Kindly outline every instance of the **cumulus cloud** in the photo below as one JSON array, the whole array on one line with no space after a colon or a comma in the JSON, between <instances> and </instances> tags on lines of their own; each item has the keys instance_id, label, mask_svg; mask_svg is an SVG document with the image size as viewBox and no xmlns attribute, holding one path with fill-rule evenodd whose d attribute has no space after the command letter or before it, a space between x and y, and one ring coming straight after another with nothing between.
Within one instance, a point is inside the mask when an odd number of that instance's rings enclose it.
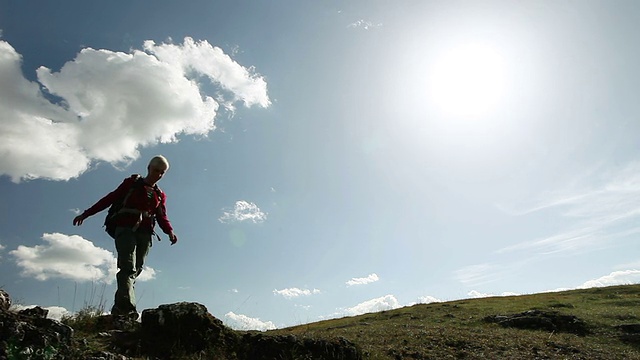
<instances>
[{"instance_id":1,"label":"cumulus cloud","mask_svg":"<svg viewBox=\"0 0 640 360\"><path fill-rule=\"evenodd\" d=\"M235 62L219 48L211 46L208 42L185 38L183 44L158 44L148 41L144 43L144 50L133 50L128 53L99 49L85 48L57 72L45 67L36 70L37 81L28 81L21 72L21 56L7 41L0 41L0 119L0 175L8 175L14 183L24 179L42 178L56 180L67 180L80 175L96 161L103 161L115 164L132 161L138 157L140 148L162 143L176 142L179 135L205 136L216 128L214 120L221 102L226 108L232 108L234 102L240 101L246 106L270 106L265 79L256 74L253 68L246 68ZM214 97L203 93L198 80L205 77L220 90Z\"/></svg>"},{"instance_id":2,"label":"cumulus cloud","mask_svg":"<svg viewBox=\"0 0 640 360\"><path fill-rule=\"evenodd\" d=\"M598 278L589 280L578 286L574 287L564 287L543 291L546 292L556 292L580 289L585 289L597 287L603 287L621 285L640 284L640 270L630 269L628 270L615 271L607 275L602 276Z\"/></svg>"},{"instance_id":3,"label":"cumulus cloud","mask_svg":"<svg viewBox=\"0 0 640 360\"><path fill-rule=\"evenodd\" d=\"M439 299L432 296L422 296L418 298L417 303L419 304L421 304L438 303L443 301Z\"/></svg>"},{"instance_id":4,"label":"cumulus cloud","mask_svg":"<svg viewBox=\"0 0 640 360\"><path fill-rule=\"evenodd\" d=\"M228 312L225 316L226 320L226 325L235 330L254 330L263 331L277 329L273 322L269 321L266 322L262 321L258 318L252 318L245 315L240 314L236 314L232 312Z\"/></svg>"},{"instance_id":5,"label":"cumulus cloud","mask_svg":"<svg viewBox=\"0 0 640 360\"><path fill-rule=\"evenodd\" d=\"M375 282L379 280L379 278L377 274L373 273L363 278L353 278L345 283L348 286L360 285L364 285Z\"/></svg>"},{"instance_id":6,"label":"cumulus cloud","mask_svg":"<svg viewBox=\"0 0 640 360\"><path fill-rule=\"evenodd\" d=\"M636 284L640 283L640 270L630 270L616 271L609 274L596 279L591 280L587 281L577 288L585 288L602 287L618 285L623 285Z\"/></svg>"},{"instance_id":7,"label":"cumulus cloud","mask_svg":"<svg viewBox=\"0 0 640 360\"><path fill-rule=\"evenodd\" d=\"M421 296L415 302L411 302L405 305L406 306L412 306L418 304L423 304L438 303L443 301L432 296Z\"/></svg>"},{"instance_id":8,"label":"cumulus cloud","mask_svg":"<svg viewBox=\"0 0 640 360\"><path fill-rule=\"evenodd\" d=\"M2 260L2 254L1 252L5 249L5 245L4 247L1 243L0 246L0 260Z\"/></svg>"},{"instance_id":9,"label":"cumulus cloud","mask_svg":"<svg viewBox=\"0 0 640 360\"><path fill-rule=\"evenodd\" d=\"M250 221L254 223L259 223L264 222L267 218L267 214L260 210L260 209L256 204L241 200L235 203L234 210L224 211L222 216L218 220L223 223L242 222L246 221Z\"/></svg>"},{"instance_id":10,"label":"cumulus cloud","mask_svg":"<svg viewBox=\"0 0 640 360\"><path fill-rule=\"evenodd\" d=\"M247 106L258 105L262 107L267 107L271 104L266 91L267 84L263 77L253 73L253 68L248 69L238 64L220 48L212 46L206 41L196 43L190 38L186 38L183 45L165 44L156 45L153 41L145 41L144 46L145 50L157 56L160 61L179 66L184 73L193 72L206 76L213 82L217 83L234 96L234 100L242 101Z\"/></svg>"},{"instance_id":11,"label":"cumulus cloud","mask_svg":"<svg viewBox=\"0 0 640 360\"><path fill-rule=\"evenodd\" d=\"M556 292L580 289L585 289L597 287L603 287L621 285L640 284L640 270L630 269L628 270L614 271L607 275L602 276L598 278L589 280L578 286L572 287L565 287L542 291L545 292ZM499 294L485 293L476 290L472 290L466 294L472 298L480 298L500 296L517 296L521 295L520 293L510 292L503 292Z\"/></svg>"},{"instance_id":12,"label":"cumulus cloud","mask_svg":"<svg viewBox=\"0 0 640 360\"><path fill-rule=\"evenodd\" d=\"M343 312L344 315L351 316L355 316L363 314L395 309L400 307L398 300L392 295L387 295L382 297L369 300L361 303L353 307L345 309Z\"/></svg>"},{"instance_id":13,"label":"cumulus cloud","mask_svg":"<svg viewBox=\"0 0 640 360\"><path fill-rule=\"evenodd\" d=\"M15 259L16 263L21 270L21 276L32 277L38 280L43 281L53 278L67 279L80 282L89 281L100 281L111 284L117 271L117 262L112 252L96 246L90 241L76 235L67 235L59 233L46 233L41 237L45 244L31 247L21 245L15 250L9 252ZM138 277L138 281L146 281L155 278L156 272L153 268L145 267L143 273Z\"/></svg>"},{"instance_id":14,"label":"cumulus cloud","mask_svg":"<svg viewBox=\"0 0 640 360\"><path fill-rule=\"evenodd\" d=\"M307 289L293 288L286 288L288 289L278 290L273 290L274 295L280 295L287 299L297 298L297 297L314 295L316 294L320 294L321 292L320 290L316 289L311 290Z\"/></svg>"}]
</instances>

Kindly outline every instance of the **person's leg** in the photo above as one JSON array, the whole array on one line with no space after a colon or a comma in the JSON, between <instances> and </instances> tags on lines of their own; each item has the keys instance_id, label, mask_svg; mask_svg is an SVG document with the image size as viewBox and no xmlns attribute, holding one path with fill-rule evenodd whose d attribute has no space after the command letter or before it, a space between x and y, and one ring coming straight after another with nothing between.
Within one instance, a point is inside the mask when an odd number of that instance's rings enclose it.
<instances>
[{"instance_id":1,"label":"person's leg","mask_svg":"<svg viewBox=\"0 0 640 360\"><path fill-rule=\"evenodd\" d=\"M136 232L136 238L137 242L135 263L136 271L135 277L137 278L143 270L145 259L149 252L151 244L152 239L152 235L150 233L140 232Z\"/></svg>"},{"instance_id":2,"label":"person's leg","mask_svg":"<svg viewBox=\"0 0 640 360\"><path fill-rule=\"evenodd\" d=\"M117 289L112 310L112 314L117 315L126 314L135 310L135 298L133 286L136 275L135 257L137 244L137 239L135 234L131 229L123 227L118 227L115 232L117 256L117 265L119 270L116 276L117 284Z\"/></svg>"}]
</instances>

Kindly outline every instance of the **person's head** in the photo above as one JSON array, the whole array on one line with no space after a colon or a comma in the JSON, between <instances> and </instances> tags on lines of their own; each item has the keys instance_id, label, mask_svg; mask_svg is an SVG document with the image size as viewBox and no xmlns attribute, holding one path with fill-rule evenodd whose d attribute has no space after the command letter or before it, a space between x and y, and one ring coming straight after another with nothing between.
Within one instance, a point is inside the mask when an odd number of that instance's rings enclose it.
<instances>
[{"instance_id":1,"label":"person's head","mask_svg":"<svg viewBox=\"0 0 640 360\"><path fill-rule=\"evenodd\" d=\"M147 168L148 172L147 179L149 182L154 183L158 181L162 178L164 174L169 168L169 162L165 157L161 155L157 155L151 159L149 163Z\"/></svg>"}]
</instances>

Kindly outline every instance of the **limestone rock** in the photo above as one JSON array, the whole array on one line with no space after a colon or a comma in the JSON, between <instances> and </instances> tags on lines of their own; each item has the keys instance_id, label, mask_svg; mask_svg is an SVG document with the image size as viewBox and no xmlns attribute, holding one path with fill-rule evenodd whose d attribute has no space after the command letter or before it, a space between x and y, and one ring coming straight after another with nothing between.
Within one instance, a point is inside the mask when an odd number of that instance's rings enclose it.
<instances>
[{"instance_id":1,"label":"limestone rock","mask_svg":"<svg viewBox=\"0 0 640 360\"><path fill-rule=\"evenodd\" d=\"M9 353L18 356L29 356L29 354L43 354L60 357L59 354L65 350L70 343L73 333L73 329L56 320L46 319L47 310L37 307L36 308L26 309L17 313L12 311L0 310L0 359L7 358Z\"/></svg>"},{"instance_id":2,"label":"limestone rock","mask_svg":"<svg viewBox=\"0 0 640 360\"><path fill-rule=\"evenodd\" d=\"M572 333L577 335L584 336L589 333L588 327L584 321L572 315L564 315L556 312L552 312L537 310L530 310L521 313L508 315L493 315L485 317L484 321L498 324L504 327L508 327L522 329L540 330L552 332L561 332Z\"/></svg>"},{"instance_id":3,"label":"limestone rock","mask_svg":"<svg viewBox=\"0 0 640 360\"><path fill-rule=\"evenodd\" d=\"M0 289L0 311L8 311L11 305L11 299L6 291L2 289Z\"/></svg>"},{"instance_id":4,"label":"limestone rock","mask_svg":"<svg viewBox=\"0 0 640 360\"><path fill-rule=\"evenodd\" d=\"M142 312L142 348L145 353L162 355L169 353L177 349L190 353L194 353L215 348L226 348L236 342L237 336L218 319L209 314L205 306L197 303L182 302L177 304L162 305L155 309L147 309Z\"/></svg>"}]
</instances>

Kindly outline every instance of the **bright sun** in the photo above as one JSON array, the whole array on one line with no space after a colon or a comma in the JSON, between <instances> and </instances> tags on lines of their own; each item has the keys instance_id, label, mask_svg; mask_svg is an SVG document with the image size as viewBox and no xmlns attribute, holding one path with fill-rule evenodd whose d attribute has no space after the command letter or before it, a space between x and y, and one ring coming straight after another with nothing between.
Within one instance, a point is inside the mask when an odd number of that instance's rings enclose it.
<instances>
[{"instance_id":1,"label":"bright sun","mask_svg":"<svg viewBox=\"0 0 640 360\"><path fill-rule=\"evenodd\" d=\"M505 73L503 60L499 53L490 47L482 44L467 44L450 49L438 58L431 69L429 78L431 98L440 111L448 115L470 117L481 116L496 108L504 94L505 86Z\"/></svg>"}]
</instances>

